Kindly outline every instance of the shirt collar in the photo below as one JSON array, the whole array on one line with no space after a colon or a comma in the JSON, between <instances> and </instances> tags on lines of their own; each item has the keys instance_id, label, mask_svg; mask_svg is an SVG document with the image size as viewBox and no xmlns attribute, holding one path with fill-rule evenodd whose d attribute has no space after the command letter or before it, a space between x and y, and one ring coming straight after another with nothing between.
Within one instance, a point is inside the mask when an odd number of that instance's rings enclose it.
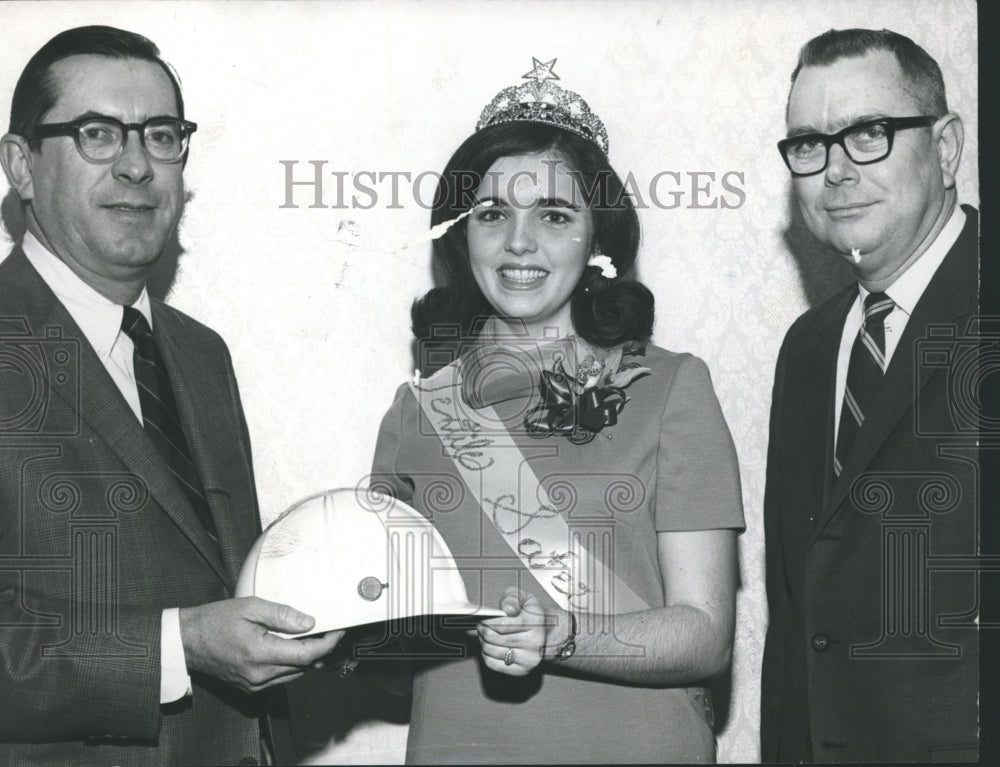
<instances>
[{"instance_id":1,"label":"shirt collar","mask_svg":"<svg viewBox=\"0 0 1000 767\"><path fill-rule=\"evenodd\" d=\"M907 316L911 315L917 303L940 265L959 237L966 221L966 215L960 206L956 204L953 211L945 225L927 249L885 292L893 301L898 308L905 312ZM870 292L858 283L858 287L862 304Z\"/></svg>"},{"instance_id":2,"label":"shirt collar","mask_svg":"<svg viewBox=\"0 0 1000 767\"><path fill-rule=\"evenodd\" d=\"M29 261L70 314L102 361L107 360L120 332L124 309L100 294L78 276L61 260L45 248L30 232L25 232L22 248ZM147 290L145 286L133 306L143 314L152 327L151 307Z\"/></svg>"}]
</instances>

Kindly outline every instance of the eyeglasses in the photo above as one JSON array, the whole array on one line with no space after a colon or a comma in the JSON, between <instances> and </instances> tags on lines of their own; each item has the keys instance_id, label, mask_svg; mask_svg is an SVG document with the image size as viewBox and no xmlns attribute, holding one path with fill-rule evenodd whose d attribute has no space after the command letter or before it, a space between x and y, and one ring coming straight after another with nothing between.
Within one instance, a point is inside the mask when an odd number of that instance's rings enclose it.
<instances>
[{"instance_id":1,"label":"eyeglasses","mask_svg":"<svg viewBox=\"0 0 1000 767\"><path fill-rule=\"evenodd\" d=\"M809 133L790 137L779 141L777 145L783 159L793 176L799 177L817 174L825 170L828 164L830 147L835 144L840 145L849 159L856 165L864 165L882 161L891 154L895 131L932 125L939 118L928 115L902 118L884 117L855 123L834 134Z\"/></svg>"},{"instance_id":2,"label":"eyeglasses","mask_svg":"<svg viewBox=\"0 0 1000 767\"><path fill-rule=\"evenodd\" d=\"M197 128L196 123L171 117L154 117L142 123L124 123L112 117L99 116L84 118L69 122L44 124L35 127L36 138L46 138L65 135L73 137L79 152L87 160L94 163L111 163L119 158L125 146L128 133L134 130L139 133L142 145L151 160L162 163L171 163L179 161L188 148L190 136Z\"/></svg>"}]
</instances>

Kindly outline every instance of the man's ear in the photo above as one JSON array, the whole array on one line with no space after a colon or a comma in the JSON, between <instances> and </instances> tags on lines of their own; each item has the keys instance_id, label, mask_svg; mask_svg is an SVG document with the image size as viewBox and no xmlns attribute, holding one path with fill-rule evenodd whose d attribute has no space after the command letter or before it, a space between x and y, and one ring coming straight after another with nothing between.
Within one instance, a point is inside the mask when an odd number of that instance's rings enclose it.
<instances>
[{"instance_id":1,"label":"man's ear","mask_svg":"<svg viewBox=\"0 0 1000 767\"><path fill-rule=\"evenodd\" d=\"M27 138L7 132L0 140L0 162L10 185L17 194L22 202L30 201L34 198L32 172L32 157Z\"/></svg>"},{"instance_id":2,"label":"man's ear","mask_svg":"<svg viewBox=\"0 0 1000 767\"><path fill-rule=\"evenodd\" d=\"M961 119L957 114L949 112L938 120L933 127L933 136L938 153L944 181L945 188L949 189L954 188L961 157L964 141L964 129Z\"/></svg>"}]
</instances>

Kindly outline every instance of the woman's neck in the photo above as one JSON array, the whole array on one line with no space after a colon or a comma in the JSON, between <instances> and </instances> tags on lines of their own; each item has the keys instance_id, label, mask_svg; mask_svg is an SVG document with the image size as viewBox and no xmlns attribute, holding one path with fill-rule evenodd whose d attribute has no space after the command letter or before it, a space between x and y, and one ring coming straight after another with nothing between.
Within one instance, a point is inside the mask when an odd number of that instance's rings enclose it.
<instances>
[{"instance_id":1,"label":"woman's neck","mask_svg":"<svg viewBox=\"0 0 1000 767\"><path fill-rule=\"evenodd\" d=\"M517 318L505 318L494 315L484 328L484 336L488 333L496 336L513 337L545 343L577 335L567 312L567 317L553 317L535 322L527 321Z\"/></svg>"}]
</instances>

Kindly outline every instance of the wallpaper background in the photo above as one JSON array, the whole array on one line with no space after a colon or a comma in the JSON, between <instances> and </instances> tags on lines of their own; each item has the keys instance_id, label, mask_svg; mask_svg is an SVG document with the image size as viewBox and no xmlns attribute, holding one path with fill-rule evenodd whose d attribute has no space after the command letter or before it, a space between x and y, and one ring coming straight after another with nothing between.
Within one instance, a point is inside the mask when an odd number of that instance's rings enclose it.
<instances>
[{"instance_id":1,"label":"wallpaper background","mask_svg":"<svg viewBox=\"0 0 1000 767\"><path fill-rule=\"evenodd\" d=\"M886 27L913 37L935 57L944 71L950 107L964 118L966 141L958 188L961 201L978 205L976 8L965 0L809 0L687 0L529 3L503 0L496 2L89 3L0 3L0 121L6 126L13 84L30 55L59 30L91 22L121 26L151 36L182 78L188 118L198 123L185 175L190 196L176 240L152 283L153 291L222 333L232 350L252 437L263 523L300 498L328 488L353 485L368 472L378 424L398 384L413 373L407 309L432 284L426 232L435 179L427 176L416 190L401 177L394 207L389 180L361 179L378 192L351 200L354 173L439 172L493 95L531 69L531 58L556 58L560 84L582 94L607 125L612 163L622 176L632 173L644 202L639 274L658 299L654 342L705 358L739 453L747 527L740 541L741 585L730 695L719 737L719 762L758 760L759 670L766 620L761 512L773 367L784 332L797 315L851 279L841 264L810 237L790 199L789 176L773 144L784 135L784 109L791 71L801 44L829 28ZM401 762L407 726L333 699L312 698L311 722L330 720L330 742L315 754L313 762ZM315 187L285 185L289 167L295 181L310 181L317 166L323 172L323 205L338 203L335 171L345 174L342 208L313 207ZM0 252L7 253L10 237L0 232ZM3 206L16 231L15 205ZM647 194L656 174L658 203Z\"/></svg>"}]
</instances>

